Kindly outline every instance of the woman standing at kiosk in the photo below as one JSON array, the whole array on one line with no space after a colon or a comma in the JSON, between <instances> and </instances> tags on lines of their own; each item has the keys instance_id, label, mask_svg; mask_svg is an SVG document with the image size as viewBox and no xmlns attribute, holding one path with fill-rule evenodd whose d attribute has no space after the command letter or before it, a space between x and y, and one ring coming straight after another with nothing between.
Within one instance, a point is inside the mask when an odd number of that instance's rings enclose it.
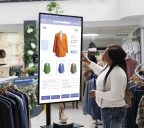
<instances>
[{"instance_id":1,"label":"woman standing at kiosk","mask_svg":"<svg viewBox=\"0 0 144 128\"><path fill-rule=\"evenodd\" d=\"M126 87L127 85L126 65L125 61L126 55L125 51L118 45L111 45L107 47L103 55L102 56L102 60L106 65L104 68L96 64L91 61L86 57L82 53L82 60L92 68L96 75L97 74L98 76L96 81L97 89L95 90L91 90L89 93L89 95L93 97L96 96L96 101L99 106L101 109L101 113L103 125L104 128L122 128L122 123L126 115L127 110L125 108L126 104L124 99Z\"/></svg>"}]
</instances>

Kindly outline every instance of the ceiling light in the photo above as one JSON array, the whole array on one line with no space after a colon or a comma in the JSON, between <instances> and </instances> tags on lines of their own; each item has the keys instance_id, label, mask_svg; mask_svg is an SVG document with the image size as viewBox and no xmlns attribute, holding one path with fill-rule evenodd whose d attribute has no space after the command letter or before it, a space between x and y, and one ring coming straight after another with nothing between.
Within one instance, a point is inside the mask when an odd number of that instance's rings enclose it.
<instances>
[{"instance_id":1,"label":"ceiling light","mask_svg":"<svg viewBox=\"0 0 144 128\"><path fill-rule=\"evenodd\" d=\"M95 34L91 33L92 34L83 34L83 36L88 37L94 37L99 36L99 34Z\"/></svg>"}]
</instances>

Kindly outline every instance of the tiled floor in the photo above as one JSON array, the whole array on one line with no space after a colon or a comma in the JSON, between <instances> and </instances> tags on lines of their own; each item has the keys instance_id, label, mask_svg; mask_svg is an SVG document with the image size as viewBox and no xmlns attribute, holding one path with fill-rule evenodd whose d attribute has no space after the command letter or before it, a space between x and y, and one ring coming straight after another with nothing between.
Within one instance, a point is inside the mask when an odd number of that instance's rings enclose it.
<instances>
[{"instance_id":1,"label":"tiled floor","mask_svg":"<svg viewBox=\"0 0 144 128\"><path fill-rule=\"evenodd\" d=\"M77 109L78 108L74 108L73 109L72 104L71 102L67 103L66 102L65 112L65 116L68 117L68 121L71 122L79 123L80 124L84 125L84 127L82 128L95 128L95 124L92 124L92 120L90 116L88 115L83 115L82 107L82 103L80 101L79 104L79 108ZM40 111L38 115L31 118L31 128L41 128L39 127L46 124L46 112L44 111ZM51 104L51 123L56 122L60 121L59 120L59 115L58 106L60 105L56 104ZM98 128L102 128L100 125Z\"/></svg>"}]
</instances>

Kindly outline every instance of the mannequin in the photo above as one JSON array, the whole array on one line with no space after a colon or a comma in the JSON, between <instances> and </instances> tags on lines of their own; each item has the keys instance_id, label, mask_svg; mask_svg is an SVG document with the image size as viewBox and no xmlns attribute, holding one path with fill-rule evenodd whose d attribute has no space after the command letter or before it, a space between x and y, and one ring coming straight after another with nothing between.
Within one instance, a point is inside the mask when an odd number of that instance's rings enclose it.
<instances>
[{"instance_id":1,"label":"mannequin","mask_svg":"<svg viewBox=\"0 0 144 128\"><path fill-rule=\"evenodd\" d=\"M3 66L1 65L6 65L5 62L6 53L4 49L0 49L0 65Z\"/></svg>"},{"instance_id":2,"label":"mannequin","mask_svg":"<svg viewBox=\"0 0 144 128\"><path fill-rule=\"evenodd\" d=\"M68 119L69 118L65 117L64 110L64 104L62 103L60 103L59 108L59 118L61 121L61 123L66 123Z\"/></svg>"},{"instance_id":3,"label":"mannequin","mask_svg":"<svg viewBox=\"0 0 144 128\"><path fill-rule=\"evenodd\" d=\"M61 40L62 38L62 30L59 31L60 35Z\"/></svg>"},{"instance_id":4,"label":"mannequin","mask_svg":"<svg viewBox=\"0 0 144 128\"><path fill-rule=\"evenodd\" d=\"M5 61L6 53L4 49L0 49L0 78L10 77L9 76L10 67L5 63Z\"/></svg>"},{"instance_id":5,"label":"mannequin","mask_svg":"<svg viewBox=\"0 0 144 128\"><path fill-rule=\"evenodd\" d=\"M55 34L54 42L53 47L53 53L55 53L55 56L60 57L65 57L66 55L67 52L68 54L68 44L67 35L60 30L59 32Z\"/></svg>"}]
</instances>

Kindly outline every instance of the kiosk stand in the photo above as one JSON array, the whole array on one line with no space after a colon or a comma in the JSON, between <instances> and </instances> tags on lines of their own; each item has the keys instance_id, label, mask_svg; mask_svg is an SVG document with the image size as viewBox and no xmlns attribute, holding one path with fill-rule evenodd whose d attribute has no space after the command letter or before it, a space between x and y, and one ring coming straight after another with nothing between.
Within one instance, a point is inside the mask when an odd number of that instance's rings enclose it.
<instances>
[{"instance_id":1,"label":"kiosk stand","mask_svg":"<svg viewBox=\"0 0 144 128\"><path fill-rule=\"evenodd\" d=\"M46 125L42 126L39 127L43 128L52 128L51 125L51 105L52 104L48 103L46 105Z\"/></svg>"}]
</instances>

